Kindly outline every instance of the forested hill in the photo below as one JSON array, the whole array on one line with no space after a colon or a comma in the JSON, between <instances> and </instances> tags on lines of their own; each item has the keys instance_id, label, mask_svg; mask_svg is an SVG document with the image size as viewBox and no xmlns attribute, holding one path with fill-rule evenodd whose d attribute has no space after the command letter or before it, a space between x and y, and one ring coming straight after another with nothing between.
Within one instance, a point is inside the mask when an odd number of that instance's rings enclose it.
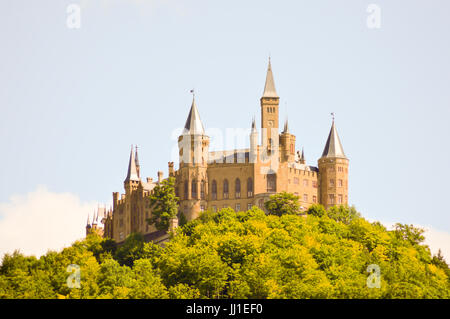
<instances>
[{"instance_id":1,"label":"forested hill","mask_svg":"<svg viewBox=\"0 0 450 319\"><path fill-rule=\"evenodd\" d=\"M231 209L224 209L216 213L209 212L202 214L200 218L178 228L177 233L164 248L150 243L144 243L141 234L132 234L120 248L112 241L92 235L59 252L50 252L38 259L24 256L18 252L4 256L0 271L0 298L450 298L450 271L442 256L432 256L428 247L422 244L423 240L422 230L406 225L397 224L396 229L388 232L380 223L371 223L361 217L352 207L333 207L328 212L319 206L313 206L305 216L290 212L288 208L275 205L267 208L272 212L269 216L256 207L246 212L235 212ZM76 272L69 279L72 288L68 287L68 265L79 265L80 288L76 288ZM381 272L378 282L376 273L368 273L367 269ZM286 211L285 215L276 210L280 207Z\"/></svg>"}]
</instances>

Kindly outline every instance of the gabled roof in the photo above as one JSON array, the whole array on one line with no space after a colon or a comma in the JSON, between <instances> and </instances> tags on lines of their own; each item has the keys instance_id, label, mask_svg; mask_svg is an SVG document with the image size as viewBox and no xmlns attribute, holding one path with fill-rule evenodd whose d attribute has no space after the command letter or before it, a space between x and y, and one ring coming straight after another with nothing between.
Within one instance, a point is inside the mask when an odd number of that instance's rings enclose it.
<instances>
[{"instance_id":1,"label":"gabled roof","mask_svg":"<svg viewBox=\"0 0 450 319\"><path fill-rule=\"evenodd\" d=\"M331 129L322 155L322 157L347 158L345 154L339 137L336 128L335 124L333 120Z\"/></svg>"}]
</instances>

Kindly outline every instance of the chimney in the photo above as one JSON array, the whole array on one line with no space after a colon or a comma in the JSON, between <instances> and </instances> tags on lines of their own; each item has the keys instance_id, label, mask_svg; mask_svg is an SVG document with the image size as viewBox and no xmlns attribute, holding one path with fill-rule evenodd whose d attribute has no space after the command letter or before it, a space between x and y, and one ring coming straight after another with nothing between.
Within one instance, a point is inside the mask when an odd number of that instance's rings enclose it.
<instances>
[{"instance_id":1,"label":"chimney","mask_svg":"<svg viewBox=\"0 0 450 319\"><path fill-rule=\"evenodd\" d=\"M158 171L158 183L161 183L163 178L163 172L162 171Z\"/></svg>"},{"instance_id":2,"label":"chimney","mask_svg":"<svg viewBox=\"0 0 450 319\"><path fill-rule=\"evenodd\" d=\"M174 162L170 162L168 163L169 169L169 176L174 176Z\"/></svg>"}]
</instances>

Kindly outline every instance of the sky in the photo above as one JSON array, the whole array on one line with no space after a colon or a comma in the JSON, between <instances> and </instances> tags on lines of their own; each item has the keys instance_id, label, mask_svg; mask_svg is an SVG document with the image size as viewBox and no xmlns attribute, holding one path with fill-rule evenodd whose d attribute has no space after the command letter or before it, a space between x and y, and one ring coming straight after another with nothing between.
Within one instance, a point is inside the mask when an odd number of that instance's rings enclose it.
<instances>
[{"instance_id":1,"label":"sky","mask_svg":"<svg viewBox=\"0 0 450 319\"><path fill-rule=\"evenodd\" d=\"M253 117L260 123L259 100L262 94L269 55L280 100L280 125L288 115L290 132L296 135L298 149L304 147L307 163L316 167L331 126L331 111L336 114L336 125L346 154L349 159L349 200L366 218L390 224L400 222L425 227L433 240L432 249L441 248L450 260L450 216L447 202L450 174L448 139L450 135L450 25L448 1L391 1L329 0L309 1L103 0L0 1L0 254L18 248L27 253L42 254L48 249L58 249L83 236L87 215L100 205L111 205L113 191L122 192L131 144L138 144L142 176L156 177L159 169L167 176L167 162L176 161L177 137L186 120L192 99L190 90L195 88L197 105L206 131L249 128ZM67 22L73 11L67 11L71 3L81 8L79 28L70 28ZM368 6L373 3L379 8L379 28L370 28ZM220 150L223 142L211 140L211 150Z\"/></svg>"}]
</instances>

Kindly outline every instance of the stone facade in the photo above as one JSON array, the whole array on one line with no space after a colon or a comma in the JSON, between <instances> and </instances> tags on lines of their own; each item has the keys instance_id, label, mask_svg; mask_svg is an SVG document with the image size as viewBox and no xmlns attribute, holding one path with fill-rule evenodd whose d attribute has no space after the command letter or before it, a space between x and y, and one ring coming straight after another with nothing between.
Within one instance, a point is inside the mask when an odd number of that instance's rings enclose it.
<instances>
[{"instance_id":1,"label":"stone facade","mask_svg":"<svg viewBox=\"0 0 450 319\"><path fill-rule=\"evenodd\" d=\"M194 98L183 132L178 140L179 152L179 169L175 170L173 162L169 162L169 176L176 178L175 190L179 200L179 214L184 214L188 221L197 218L201 211L208 210L216 211L225 207L230 207L236 210L246 210L255 205L264 209L264 202L273 194L284 191L298 195L301 207L305 210L314 203L321 203L328 209L331 205L348 204L348 160L344 153L336 128L334 120L322 155L318 162L318 167L306 165L304 153L296 150L296 137L289 132L287 119L283 131L279 134L279 98L276 93L270 60L269 61L264 92L260 100L261 110L261 140L254 119L250 135L250 148L218 152L209 152L210 138L206 135ZM140 232L153 241L158 233L154 227L147 224L146 220L151 214L149 195L152 190L163 178L162 172L158 172L158 181L154 182L151 178L141 179L137 150L131 150L127 177L124 182L125 194L113 193L113 207L105 212L102 217L104 236L122 242L130 232ZM171 229L178 224L173 220Z\"/></svg>"}]
</instances>

